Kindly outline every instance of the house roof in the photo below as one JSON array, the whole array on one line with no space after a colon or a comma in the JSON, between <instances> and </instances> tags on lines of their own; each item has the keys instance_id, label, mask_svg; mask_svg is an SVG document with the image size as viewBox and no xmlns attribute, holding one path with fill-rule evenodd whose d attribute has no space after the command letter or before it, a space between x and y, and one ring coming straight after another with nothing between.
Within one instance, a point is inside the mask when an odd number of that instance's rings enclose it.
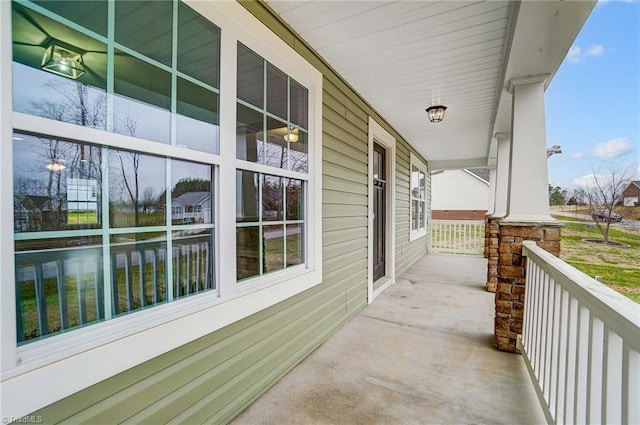
<instances>
[{"instance_id":1,"label":"house roof","mask_svg":"<svg viewBox=\"0 0 640 425\"><path fill-rule=\"evenodd\" d=\"M490 181L490 170L487 168L480 168L476 169L467 169L466 171L470 173L483 180L484 182L489 183Z\"/></svg>"},{"instance_id":2,"label":"house roof","mask_svg":"<svg viewBox=\"0 0 640 425\"><path fill-rule=\"evenodd\" d=\"M172 200L172 204L175 206L179 205L181 206L202 204L208 201L211 197L211 192L187 192Z\"/></svg>"},{"instance_id":3,"label":"house roof","mask_svg":"<svg viewBox=\"0 0 640 425\"><path fill-rule=\"evenodd\" d=\"M363 1L351 2L267 0L268 5L295 31L340 75L396 130L429 161L431 170L494 167L497 154L496 133L509 132L511 127L511 97L507 89L512 79L544 74L549 76L544 83L547 87L595 4L595 0L562 2L501 0L484 2L458 1L430 2ZM441 103L448 108L443 121L436 124L428 123L424 108Z\"/></svg>"},{"instance_id":4,"label":"house roof","mask_svg":"<svg viewBox=\"0 0 640 425\"><path fill-rule=\"evenodd\" d=\"M633 181L629 184L631 185L632 184L638 187L639 189L640 187L640 181Z\"/></svg>"}]
</instances>

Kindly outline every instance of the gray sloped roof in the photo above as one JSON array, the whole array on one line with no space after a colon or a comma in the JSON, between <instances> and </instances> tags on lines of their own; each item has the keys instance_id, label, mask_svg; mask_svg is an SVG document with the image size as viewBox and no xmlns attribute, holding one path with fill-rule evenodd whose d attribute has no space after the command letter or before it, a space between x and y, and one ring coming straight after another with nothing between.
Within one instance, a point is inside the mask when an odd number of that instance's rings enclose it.
<instances>
[{"instance_id":1,"label":"gray sloped roof","mask_svg":"<svg viewBox=\"0 0 640 425\"><path fill-rule=\"evenodd\" d=\"M490 181L490 172L488 168L478 168L476 169L468 169L466 170L470 172L489 183Z\"/></svg>"},{"instance_id":2,"label":"gray sloped roof","mask_svg":"<svg viewBox=\"0 0 640 425\"><path fill-rule=\"evenodd\" d=\"M173 206L180 205L184 206L191 205L195 205L202 204L211 198L211 193L207 192L187 192L172 200Z\"/></svg>"}]
</instances>

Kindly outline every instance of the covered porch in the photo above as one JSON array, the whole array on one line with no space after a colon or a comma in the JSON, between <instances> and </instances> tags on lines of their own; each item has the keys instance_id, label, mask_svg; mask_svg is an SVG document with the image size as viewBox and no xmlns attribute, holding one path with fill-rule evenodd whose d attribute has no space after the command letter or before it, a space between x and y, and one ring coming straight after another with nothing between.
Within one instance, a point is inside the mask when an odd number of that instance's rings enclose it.
<instances>
[{"instance_id":1,"label":"covered porch","mask_svg":"<svg viewBox=\"0 0 640 425\"><path fill-rule=\"evenodd\" d=\"M486 259L477 257L427 254L407 273L235 419L234 424L281 423L329 424L418 423L503 423L538 424L546 421L537 399L522 356L496 350L493 333L494 295L486 291Z\"/></svg>"}]
</instances>

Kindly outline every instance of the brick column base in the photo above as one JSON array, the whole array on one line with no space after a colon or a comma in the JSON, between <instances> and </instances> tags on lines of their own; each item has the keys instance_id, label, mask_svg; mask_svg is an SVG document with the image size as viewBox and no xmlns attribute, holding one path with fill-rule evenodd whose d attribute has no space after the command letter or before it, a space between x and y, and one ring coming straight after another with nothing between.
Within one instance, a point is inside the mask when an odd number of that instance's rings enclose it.
<instances>
[{"instance_id":1,"label":"brick column base","mask_svg":"<svg viewBox=\"0 0 640 425\"><path fill-rule=\"evenodd\" d=\"M499 236L500 231L499 224L499 218L488 218L486 226L487 236L487 251L486 258L488 258L487 279L486 287L488 292L496 292L498 280L497 279L498 274Z\"/></svg>"},{"instance_id":2,"label":"brick column base","mask_svg":"<svg viewBox=\"0 0 640 425\"><path fill-rule=\"evenodd\" d=\"M487 215L484 220L485 224L484 246L484 249L483 254L485 258L488 258L489 254L489 227L490 217Z\"/></svg>"},{"instance_id":3,"label":"brick column base","mask_svg":"<svg viewBox=\"0 0 640 425\"><path fill-rule=\"evenodd\" d=\"M547 223L529 223L499 222L497 284L495 299L495 313L494 328L497 350L517 353L517 336L522 333L525 295L525 278L526 266L522 254L522 242L526 240L536 241L537 245L554 255L559 257L560 249L560 234L561 224Z\"/></svg>"}]
</instances>

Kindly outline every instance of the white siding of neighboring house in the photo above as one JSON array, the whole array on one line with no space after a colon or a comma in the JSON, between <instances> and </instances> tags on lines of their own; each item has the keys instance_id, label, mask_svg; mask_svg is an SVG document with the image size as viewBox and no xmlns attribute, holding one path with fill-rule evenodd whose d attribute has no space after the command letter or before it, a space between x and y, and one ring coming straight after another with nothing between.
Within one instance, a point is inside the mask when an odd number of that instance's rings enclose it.
<instances>
[{"instance_id":1,"label":"white siding of neighboring house","mask_svg":"<svg viewBox=\"0 0 640 425\"><path fill-rule=\"evenodd\" d=\"M476 176L469 172L464 170L449 170L437 174L433 174L431 188L432 192L431 207L432 210L488 210L489 198L489 185Z\"/></svg>"}]
</instances>

